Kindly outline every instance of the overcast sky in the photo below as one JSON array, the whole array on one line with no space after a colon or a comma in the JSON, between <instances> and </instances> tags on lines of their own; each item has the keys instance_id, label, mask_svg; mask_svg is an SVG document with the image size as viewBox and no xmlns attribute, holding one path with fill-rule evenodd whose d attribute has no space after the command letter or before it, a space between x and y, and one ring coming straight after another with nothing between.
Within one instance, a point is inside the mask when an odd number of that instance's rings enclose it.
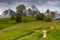
<instances>
[{"instance_id":1,"label":"overcast sky","mask_svg":"<svg viewBox=\"0 0 60 40\"><path fill-rule=\"evenodd\" d=\"M18 6L20 4L25 4L25 6L30 7L31 5L35 5L41 12L45 12L47 10L45 9L50 9L52 11L58 10L56 11L60 12L60 0L0 0L0 14L5 10L9 8L10 8L14 11L16 11L16 6Z\"/></svg>"}]
</instances>

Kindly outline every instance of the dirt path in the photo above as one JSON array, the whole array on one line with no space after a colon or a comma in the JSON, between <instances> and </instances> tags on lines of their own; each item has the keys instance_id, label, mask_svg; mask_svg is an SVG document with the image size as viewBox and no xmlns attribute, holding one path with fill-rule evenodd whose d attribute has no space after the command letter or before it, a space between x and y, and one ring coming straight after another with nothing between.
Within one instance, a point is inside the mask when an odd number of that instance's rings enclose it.
<instances>
[{"instance_id":1,"label":"dirt path","mask_svg":"<svg viewBox=\"0 0 60 40\"><path fill-rule=\"evenodd\" d=\"M45 40L47 32L49 31L46 30L45 30L40 31L44 34L43 35L39 40Z\"/></svg>"}]
</instances>

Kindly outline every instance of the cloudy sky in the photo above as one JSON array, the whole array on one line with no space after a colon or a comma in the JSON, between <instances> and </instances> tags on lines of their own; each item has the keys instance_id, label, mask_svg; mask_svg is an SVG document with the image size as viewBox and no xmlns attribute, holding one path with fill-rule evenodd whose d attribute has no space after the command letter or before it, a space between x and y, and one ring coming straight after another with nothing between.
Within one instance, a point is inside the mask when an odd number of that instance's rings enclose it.
<instances>
[{"instance_id":1,"label":"cloudy sky","mask_svg":"<svg viewBox=\"0 0 60 40\"><path fill-rule=\"evenodd\" d=\"M47 10L45 9L50 9L52 11L58 10L56 11L60 12L60 0L0 0L0 16L2 12L7 9L10 8L14 11L16 11L16 6L18 6L20 4L25 4L26 7L30 7L31 5L35 5L41 12L45 12Z\"/></svg>"}]
</instances>

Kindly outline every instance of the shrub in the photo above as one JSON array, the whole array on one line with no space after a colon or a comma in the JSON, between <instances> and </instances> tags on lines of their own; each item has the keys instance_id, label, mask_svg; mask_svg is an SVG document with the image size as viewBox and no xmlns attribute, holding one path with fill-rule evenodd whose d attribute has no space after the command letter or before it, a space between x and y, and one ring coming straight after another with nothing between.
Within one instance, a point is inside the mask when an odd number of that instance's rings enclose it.
<instances>
[{"instance_id":1,"label":"shrub","mask_svg":"<svg viewBox=\"0 0 60 40\"><path fill-rule=\"evenodd\" d=\"M48 16L45 16L44 21L49 22L53 21L52 20L52 17Z\"/></svg>"},{"instance_id":2,"label":"shrub","mask_svg":"<svg viewBox=\"0 0 60 40\"><path fill-rule=\"evenodd\" d=\"M37 20L43 20L45 16L43 13L39 13L36 17Z\"/></svg>"}]
</instances>

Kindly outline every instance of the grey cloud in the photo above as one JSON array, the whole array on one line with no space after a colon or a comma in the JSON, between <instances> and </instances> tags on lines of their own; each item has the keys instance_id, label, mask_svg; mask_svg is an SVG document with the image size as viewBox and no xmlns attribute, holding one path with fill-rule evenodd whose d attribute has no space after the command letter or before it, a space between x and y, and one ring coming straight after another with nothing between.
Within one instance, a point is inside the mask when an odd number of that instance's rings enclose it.
<instances>
[{"instance_id":1,"label":"grey cloud","mask_svg":"<svg viewBox=\"0 0 60 40\"><path fill-rule=\"evenodd\" d=\"M59 10L60 10L59 6L60 8L60 0L0 0L0 13L2 9L4 10L10 8L15 11L16 10L16 6L18 6L20 4L24 4L28 7L32 5L38 6L36 7L40 9L38 10L42 10L42 11L47 9L48 8L52 10L56 10L54 9Z\"/></svg>"}]
</instances>

